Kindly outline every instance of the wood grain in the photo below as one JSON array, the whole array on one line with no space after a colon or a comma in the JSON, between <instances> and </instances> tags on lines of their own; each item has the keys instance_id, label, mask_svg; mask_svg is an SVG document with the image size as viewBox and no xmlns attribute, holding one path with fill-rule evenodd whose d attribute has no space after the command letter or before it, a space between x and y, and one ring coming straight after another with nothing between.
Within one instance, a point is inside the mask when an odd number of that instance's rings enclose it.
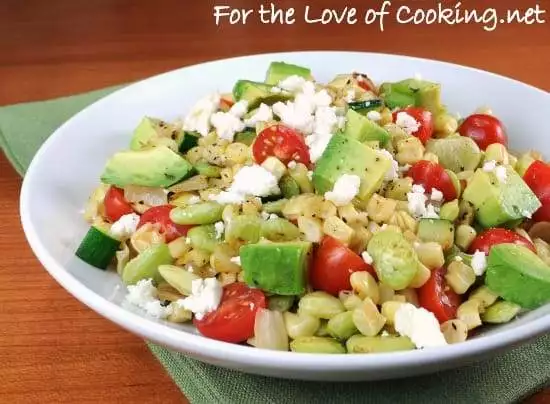
<instances>
[{"instance_id":1,"label":"wood grain","mask_svg":"<svg viewBox=\"0 0 550 404\"><path fill-rule=\"evenodd\" d=\"M518 25L502 26L491 34L474 25L415 27L388 23L383 34L374 26L324 26L299 23L290 26L264 25L253 21L246 25L216 27L211 16L213 2L200 0L1 0L0 8L0 105L54 97L130 81L189 64L226 57L264 52L296 50L352 50L394 53L433 58L469 65L507 75L545 89L550 89L550 80L547 70L550 63L550 28L548 24L528 27ZM21 181L2 155L0 159L0 332L0 402L19 403L111 402L184 403L185 399L140 339L120 329L80 304L57 285L44 271L28 247L19 223L18 200ZM525 7L527 0L500 0L497 9ZM309 2L316 11L324 7L342 7L338 1L318 0ZM345 4L363 9L377 5L378 1L348 0ZM530 403L550 403L550 392L546 391L530 399ZM498 2L465 0L464 5L480 8L491 6ZM291 6L302 9L306 1L276 1L279 6ZM236 0L228 3L235 7L253 7L257 1ZM539 1L543 7L550 8L550 1ZM406 1L393 1L395 6Z\"/></svg>"}]
</instances>

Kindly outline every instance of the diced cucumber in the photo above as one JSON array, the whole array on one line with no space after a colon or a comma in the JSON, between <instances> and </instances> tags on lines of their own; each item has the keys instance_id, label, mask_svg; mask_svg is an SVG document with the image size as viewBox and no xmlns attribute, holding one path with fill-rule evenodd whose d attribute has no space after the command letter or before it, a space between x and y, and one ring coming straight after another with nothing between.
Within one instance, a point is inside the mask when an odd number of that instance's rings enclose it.
<instances>
[{"instance_id":1,"label":"diced cucumber","mask_svg":"<svg viewBox=\"0 0 550 404\"><path fill-rule=\"evenodd\" d=\"M242 132L240 132L235 135L234 142L245 144L245 145L250 146L252 145L257 135L255 130L246 130Z\"/></svg>"},{"instance_id":2,"label":"diced cucumber","mask_svg":"<svg viewBox=\"0 0 550 404\"><path fill-rule=\"evenodd\" d=\"M200 136L198 133L190 132L185 132L183 138L179 147L179 152L181 153L185 153L194 147L198 145L198 140Z\"/></svg>"},{"instance_id":3,"label":"diced cucumber","mask_svg":"<svg viewBox=\"0 0 550 404\"><path fill-rule=\"evenodd\" d=\"M214 225L205 225L201 226L197 226L190 229L187 235L193 248L203 250L208 252L213 253L217 245L219 244L221 240L217 238L216 230Z\"/></svg>"},{"instance_id":4,"label":"diced cucumber","mask_svg":"<svg viewBox=\"0 0 550 404\"><path fill-rule=\"evenodd\" d=\"M458 199L453 200L442 205L439 215L441 219L447 220L451 222L453 222L458 218L460 210L459 207Z\"/></svg>"},{"instance_id":5,"label":"diced cucumber","mask_svg":"<svg viewBox=\"0 0 550 404\"><path fill-rule=\"evenodd\" d=\"M353 320L353 311L347 311L342 313L338 314L330 319L327 324L327 329L330 335L335 338L341 340L345 340L358 332Z\"/></svg>"},{"instance_id":6,"label":"diced cucumber","mask_svg":"<svg viewBox=\"0 0 550 404\"><path fill-rule=\"evenodd\" d=\"M361 101L360 101L348 103L348 107L353 110L360 113L364 113L374 109L379 108L383 106L383 101L380 99L371 99L373 100Z\"/></svg>"},{"instance_id":7,"label":"diced cucumber","mask_svg":"<svg viewBox=\"0 0 550 404\"><path fill-rule=\"evenodd\" d=\"M279 186L284 197L285 198L291 198L300 194L300 187L297 181L292 177L288 175L284 175L279 182Z\"/></svg>"},{"instance_id":8,"label":"diced cucumber","mask_svg":"<svg viewBox=\"0 0 550 404\"><path fill-rule=\"evenodd\" d=\"M332 338L324 337L318 337L315 336L311 337L299 337L294 340L290 343L290 349L294 352L311 353L334 354L346 354L346 349L338 341Z\"/></svg>"},{"instance_id":9,"label":"diced cucumber","mask_svg":"<svg viewBox=\"0 0 550 404\"><path fill-rule=\"evenodd\" d=\"M269 310L284 312L288 311L293 305L295 301L295 296L273 295L268 298L268 306Z\"/></svg>"},{"instance_id":10,"label":"diced cucumber","mask_svg":"<svg viewBox=\"0 0 550 404\"><path fill-rule=\"evenodd\" d=\"M444 250L450 249L454 243L454 225L450 221L441 219L420 219L418 227L417 234L420 239L425 242L435 242L440 244Z\"/></svg>"},{"instance_id":11,"label":"diced cucumber","mask_svg":"<svg viewBox=\"0 0 550 404\"><path fill-rule=\"evenodd\" d=\"M415 346L408 337L398 337L392 336L382 337L380 336L370 337L359 335L354 335L347 341L346 345L348 353L353 354L372 353L391 352L409 350L415 349Z\"/></svg>"},{"instance_id":12,"label":"diced cucumber","mask_svg":"<svg viewBox=\"0 0 550 404\"><path fill-rule=\"evenodd\" d=\"M160 283L163 279L158 269L160 265L167 265L172 264L173 258L167 245L165 244L154 244L129 261L123 270L122 277L123 282L127 285L132 285L143 279L148 279L152 278L156 283Z\"/></svg>"},{"instance_id":13,"label":"diced cucumber","mask_svg":"<svg viewBox=\"0 0 550 404\"><path fill-rule=\"evenodd\" d=\"M199 175L203 175L210 178L220 178L221 176L221 168L207 163L205 162L198 162L194 167L197 172Z\"/></svg>"},{"instance_id":14,"label":"diced cucumber","mask_svg":"<svg viewBox=\"0 0 550 404\"><path fill-rule=\"evenodd\" d=\"M281 214L284 207L287 203L289 199L279 199L279 200L268 202L264 204L263 205L263 211L267 213L270 213Z\"/></svg>"},{"instance_id":15,"label":"diced cucumber","mask_svg":"<svg viewBox=\"0 0 550 404\"><path fill-rule=\"evenodd\" d=\"M227 226L225 234L225 241L229 243L239 243L243 242L248 243L256 243L259 241L262 227L262 222L259 217L250 215L241 215L231 219Z\"/></svg>"},{"instance_id":16,"label":"diced cucumber","mask_svg":"<svg viewBox=\"0 0 550 404\"><path fill-rule=\"evenodd\" d=\"M297 226L285 219L281 218L274 218L266 221L262 223L261 232L261 236L271 241L277 242L288 241L292 241L298 239L300 235L300 231Z\"/></svg>"},{"instance_id":17,"label":"diced cucumber","mask_svg":"<svg viewBox=\"0 0 550 404\"><path fill-rule=\"evenodd\" d=\"M92 226L87 233L82 241L75 254L78 257L87 263L99 269L106 269L115 256L117 251L120 247L121 242L118 240L110 236L95 226Z\"/></svg>"},{"instance_id":18,"label":"diced cucumber","mask_svg":"<svg viewBox=\"0 0 550 404\"><path fill-rule=\"evenodd\" d=\"M506 323L510 321L520 313L521 309L519 305L509 302L505 301L499 301L488 307L484 313L482 313L481 317L483 322L488 323L497 324Z\"/></svg>"}]
</instances>

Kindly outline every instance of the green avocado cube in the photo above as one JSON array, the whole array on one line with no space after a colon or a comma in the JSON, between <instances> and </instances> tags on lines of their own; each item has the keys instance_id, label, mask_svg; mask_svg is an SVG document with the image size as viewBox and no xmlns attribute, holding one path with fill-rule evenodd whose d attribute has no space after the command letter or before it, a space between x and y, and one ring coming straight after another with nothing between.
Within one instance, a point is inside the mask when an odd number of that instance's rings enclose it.
<instances>
[{"instance_id":1,"label":"green avocado cube","mask_svg":"<svg viewBox=\"0 0 550 404\"><path fill-rule=\"evenodd\" d=\"M473 204L475 208L476 219L484 228L499 226L512 221L520 220L526 217L530 217L541 205L538 199L519 175L509 166L505 166L506 174L505 180L499 179L493 171L487 172L482 169L478 169L473 176L463 193L463 199Z\"/></svg>"},{"instance_id":2,"label":"green avocado cube","mask_svg":"<svg viewBox=\"0 0 550 404\"><path fill-rule=\"evenodd\" d=\"M244 278L247 284L253 287L257 287L266 292L282 295L298 295L306 292L308 266L312 244L308 242L291 242L287 243L282 243L250 244L241 247L240 252L241 265L244 273Z\"/></svg>"},{"instance_id":3,"label":"green avocado cube","mask_svg":"<svg viewBox=\"0 0 550 404\"><path fill-rule=\"evenodd\" d=\"M269 105L271 105L277 102L289 100L292 96L290 93L284 92L274 92L272 91L275 86L263 83L246 80L239 80L235 85L233 89L233 95L236 101L244 100L248 102L248 111L257 108L262 103Z\"/></svg>"},{"instance_id":4,"label":"green avocado cube","mask_svg":"<svg viewBox=\"0 0 550 404\"><path fill-rule=\"evenodd\" d=\"M349 108L346 115L346 126L343 132L344 135L355 139L361 142L372 141L379 141L382 145L386 144L390 137L389 133L383 128L374 122L357 112Z\"/></svg>"},{"instance_id":5,"label":"green avocado cube","mask_svg":"<svg viewBox=\"0 0 550 404\"><path fill-rule=\"evenodd\" d=\"M391 169L392 163L388 157L353 138L340 134L335 134L331 139L320 159L316 162L316 166L312 178L314 187L318 194L322 194L333 189L335 183L343 174L356 175L360 177L361 183L358 198L364 201L368 200L372 194L380 188L387 172Z\"/></svg>"},{"instance_id":6,"label":"green avocado cube","mask_svg":"<svg viewBox=\"0 0 550 404\"><path fill-rule=\"evenodd\" d=\"M441 103L441 88L440 84L418 79L407 79L399 82L389 83L383 83L380 88L380 92L386 104L390 108L401 108L409 106L416 106L426 108L435 115L445 109Z\"/></svg>"},{"instance_id":7,"label":"green avocado cube","mask_svg":"<svg viewBox=\"0 0 550 404\"><path fill-rule=\"evenodd\" d=\"M268 70L266 77L266 84L277 85L281 81L291 76L298 76L302 77L307 80L311 80L311 70L308 68L282 62L272 62Z\"/></svg>"},{"instance_id":8,"label":"green avocado cube","mask_svg":"<svg viewBox=\"0 0 550 404\"><path fill-rule=\"evenodd\" d=\"M164 140L172 139L179 146L184 136L184 132L177 128L173 125L156 118L144 117L134 131L130 144L130 150L140 150L148 147L161 145Z\"/></svg>"}]
</instances>

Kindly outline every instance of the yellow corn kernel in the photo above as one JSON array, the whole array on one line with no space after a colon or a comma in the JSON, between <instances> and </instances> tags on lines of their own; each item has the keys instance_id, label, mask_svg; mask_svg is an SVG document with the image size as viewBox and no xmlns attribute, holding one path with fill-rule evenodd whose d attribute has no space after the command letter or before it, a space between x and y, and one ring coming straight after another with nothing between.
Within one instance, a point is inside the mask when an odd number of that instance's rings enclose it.
<instances>
[{"instance_id":1,"label":"yellow corn kernel","mask_svg":"<svg viewBox=\"0 0 550 404\"><path fill-rule=\"evenodd\" d=\"M391 288L383 283L379 283L379 296L380 294L379 300L379 304L384 304L385 302L392 301L395 295L395 291Z\"/></svg>"},{"instance_id":2,"label":"yellow corn kernel","mask_svg":"<svg viewBox=\"0 0 550 404\"><path fill-rule=\"evenodd\" d=\"M218 274L218 279L222 286L225 286L236 282L237 280L237 273L226 272Z\"/></svg>"},{"instance_id":3,"label":"yellow corn kernel","mask_svg":"<svg viewBox=\"0 0 550 404\"><path fill-rule=\"evenodd\" d=\"M396 209L397 202L394 200L385 198L375 193L370 199L366 208L368 216L370 219L378 223L387 222L391 217Z\"/></svg>"},{"instance_id":4,"label":"yellow corn kernel","mask_svg":"<svg viewBox=\"0 0 550 404\"><path fill-rule=\"evenodd\" d=\"M195 164L199 162L203 157L203 147L199 146L196 146L189 150L186 155L186 158L189 163L194 165Z\"/></svg>"},{"instance_id":5,"label":"yellow corn kernel","mask_svg":"<svg viewBox=\"0 0 550 404\"><path fill-rule=\"evenodd\" d=\"M405 298L405 302L410 303L417 307L419 307L419 302L416 290L412 288L407 288L396 292L396 296L402 296Z\"/></svg>"},{"instance_id":6,"label":"yellow corn kernel","mask_svg":"<svg viewBox=\"0 0 550 404\"><path fill-rule=\"evenodd\" d=\"M423 157L422 160L431 161L429 162L439 163L439 159L438 156L433 153L429 152L426 152Z\"/></svg>"},{"instance_id":7,"label":"yellow corn kernel","mask_svg":"<svg viewBox=\"0 0 550 404\"><path fill-rule=\"evenodd\" d=\"M469 299L458 307L457 314L457 318L462 321L466 324L468 330L473 329L482 325L482 321L480 315L480 304L479 300L474 299L474 300Z\"/></svg>"},{"instance_id":8,"label":"yellow corn kernel","mask_svg":"<svg viewBox=\"0 0 550 404\"><path fill-rule=\"evenodd\" d=\"M227 158L227 163L230 165L240 164L244 164L248 160L250 156L250 148L244 144L240 143L230 143L225 151Z\"/></svg>"},{"instance_id":9,"label":"yellow corn kernel","mask_svg":"<svg viewBox=\"0 0 550 404\"><path fill-rule=\"evenodd\" d=\"M417 222L408 212L404 211L398 211L396 210L389 219L388 224L398 226L403 232L408 231L416 233L417 227Z\"/></svg>"},{"instance_id":10,"label":"yellow corn kernel","mask_svg":"<svg viewBox=\"0 0 550 404\"><path fill-rule=\"evenodd\" d=\"M328 235L340 241L346 245L349 245L352 239L354 232L354 230L340 219L341 218L335 217L330 217L324 222L323 227L323 232Z\"/></svg>"},{"instance_id":11,"label":"yellow corn kernel","mask_svg":"<svg viewBox=\"0 0 550 404\"><path fill-rule=\"evenodd\" d=\"M381 312L382 314L386 319L387 324L391 326L395 325L395 315L397 311L405 302L389 301L387 301L381 304Z\"/></svg>"},{"instance_id":12,"label":"yellow corn kernel","mask_svg":"<svg viewBox=\"0 0 550 404\"><path fill-rule=\"evenodd\" d=\"M424 265L433 270L434 269L441 268L445 263L445 259L442 247L439 243L433 242L428 242L415 245L415 250L420 261Z\"/></svg>"},{"instance_id":13,"label":"yellow corn kernel","mask_svg":"<svg viewBox=\"0 0 550 404\"><path fill-rule=\"evenodd\" d=\"M465 224L461 224L456 228L455 235L455 244L464 251L468 250L469 247L477 235L477 234L474 228L470 226Z\"/></svg>"},{"instance_id":14,"label":"yellow corn kernel","mask_svg":"<svg viewBox=\"0 0 550 404\"><path fill-rule=\"evenodd\" d=\"M354 292L362 299L369 298L376 304L378 304L380 297L378 285L374 277L369 273L365 271L358 271L352 273L350 277L350 283Z\"/></svg>"},{"instance_id":15,"label":"yellow corn kernel","mask_svg":"<svg viewBox=\"0 0 550 404\"><path fill-rule=\"evenodd\" d=\"M210 260L210 254L205 251L197 249L193 249L187 253L184 258L186 264L192 265L193 267L197 268L206 266Z\"/></svg>"},{"instance_id":16,"label":"yellow corn kernel","mask_svg":"<svg viewBox=\"0 0 550 404\"><path fill-rule=\"evenodd\" d=\"M434 123L434 129L437 133L439 137L445 137L452 134L457 132L458 127L458 123L457 119L453 116L447 113L440 113L435 116Z\"/></svg>"},{"instance_id":17,"label":"yellow corn kernel","mask_svg":"<svg viewBox=\"0 0 550 404\"><path fill-rule=\"evenodd\" d=\"M357 224L351 226L354 231L352 239L349 246L351 249L357 252L361 252L365 250L368 243L372 237L372 233L367 229L361 225Z\"/></svg>"},{"instance_id":18,"label":"yellow corn kernel","mask_svg":"<svg viewBox=\"0 0 550 404\"><path fill-rule=\"evenodd\" d=\"M176 259L183 256L188 252L190 251L191 247L191 245L187 243L187 237L183 236L185 237L180 237L168 243L168 247L170 251L171 256L175 259Z\"/></svg>"},{"instance_id":19,"label":"yellow corn kernel","mask_svg":"<svg viewBox=\"0 0 550 404\"><path fill-rule=\"evenodd\" d=\"M339 298L346 310L351 311L360 306L363 304L363 301L359 296L352 292L348 291L342 291L340 292L339 293Z\"/></svg>"},{"instance_id":20,"label":"yellow corn kernel","mask_svg":"<svg viewBox=\"0 0 550 404\"><path fill-rule=\"evenodd\" d=\"M397 150L396 159L400 165L413 164L419 161L423 158L424 152L424 147L418 138L412 136L408 136L407 138L399 140L397 143Z\"/></svg>"},{"instance_id":21,"label":"yellow corn kernel","mask_svg":"<svg viewBox=\"0 0 550 404\"><path fill-rule=\"evenodd\" d=\"M305 240L311 242L320 242L323 236L323 224L319 219L302 216L300 216L297 221L298 227L300 231L304 236Z\"/></svg>"},{"instance_id":22,"label":"yellow corn kernel","mask_svg":"<svg viewBox=\"0 0 550 404\"><path fill-rule=\"evenodd\" d=\"M457 319L453 319L445 322L441 326L441 330L444 336L447 343L450 344L458 343L466 341L468 334L468 328L466 323L461 320Z\"/></svg>"},{"instance_id":23,"label":"yellow corn kernel","mask_svg":"<svg viewBox=\"0 0 550 404\"><path fill-rule=\"evenodd\" d=\"M353 310L352 318L355 326L364 336L376 336L383 327L386 322L386 318L380 314L377 307L370 298L366 298L361 306Z\"/></svg>"},{"instance_id":24,"label":"yellow corn kernel","mask_svg":"<svg viewBox=\"0 0 550 404\"><path fill-rule=\"evenodd\" d=\"M410 284L411 289L412 288L419 288L423 286L429 280L431 276L431 272L429 268L428 268L424 265L420 264L415 275Z\"/></svg>"},{"instance_id":25,"label":"yellow corn kernel","mask_svg":"<svg viewBox=\"0 0 550 404\"><path fill-rule=\"evenodd\" d=\"M469 288L475 283L476 279L476 275L472 268L464 263L460 261L452 261L448 266L445 278L448 284L453 290L456 294L462 294L466 293Z\"/></svg>"}]
</instances>

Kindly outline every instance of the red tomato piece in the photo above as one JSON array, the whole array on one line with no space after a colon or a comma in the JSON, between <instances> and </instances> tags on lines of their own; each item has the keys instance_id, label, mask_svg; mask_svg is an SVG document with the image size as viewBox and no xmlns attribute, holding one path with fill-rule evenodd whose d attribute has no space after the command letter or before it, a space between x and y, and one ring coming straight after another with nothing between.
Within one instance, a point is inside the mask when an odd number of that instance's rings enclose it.
<instances>
[{"instance_id":1,"label":"red tomato piece","mask_svg":"<svg viewBox=\"0 0 550 404\"><path fill-rule=\"evenodd\" d=\"M313 259L313 264L309 272L309 282L314 289L324 291L333 295L337 295L340 291L352 289L349 278L353 272L362 271L367 271L376 277L376 273L373 267L367 263L358 255L339 241L329 236L325 236L321 241Z\"/></svg>"},{"instance_id":2,"label":"red tomato piece","mask_svg":"<svg viewBox=\"0 0 550 404\"><path fill-rule=\"evenodd\" d=\"M494 245L506 243L522 245L536 253L535 246L526 238L510 230L502 228L492 228L486 230L475 237L469 248L469 253L473 254L477 251L481 251L488 255L491 248Z\"/></svg>"},{"instance_id":3,"label":"red tomato piece","mask_svg":"<svg viewBox=\"0 0 550 404\"><path fill-rule=\"evenodd\" d=\"M375 94L379 93L378 92L374 83L367 75L360 73L353 73L353 77L357 80L357 84L363 89L367 91L373 92Z\"/></svg>"},{"instance_id":4,"label":"red tomato piece","mask_svg":"<svg viewBox=\"0 0 550 404\"><path fill-rule=\"evenodd\" d=\"M431 138L434 132L433 116L431 112L423 108L417 107L407 107L407 108L393 112L393 121L396 122L398 113L404 112L414 118L420 125L419 129L415 132L411 134L418 138L424 145Z\"/></svg>"},{"instance_id":5,"label":"red tomato piece","mask_svg":"<svg viewBox=\"0 0 550 404\"><path fill-rule=\"evenodd\" d=\"M473 114L466 118L457 130L463 136L468 137L475 141L478 146L484 151L490 144L499 143L506 146L508 142L507 136L503 125L501 121L493 116L484 114Z\"/></svg>"},{"instance_id":6,"label":"red tomato piece","mask_svg":"<svg viewBox=\"0 0 550 404\"><path fill-rule=\"evenodd\" d=\"M292 160L309 166L311 163L309 152L303 137L296 131L283 125L277 124L264 129L257 137L254 142L252 148L254 159L259 165L270 156L276 157L286 165Z\"/></svg>"},{"instance_id":7,"label":"red tomato piece","mask_svg":"<svg viewBox=\"0 0 550 404\"><path fill-rule=\"evenodd\" d=\"M216 310L207 314L200 320L194 319L194 324L199 332L203 335L207 337L222 341L237 343L245 341L254 335L254 327L256 312L261 308L266 308L266 298L262 290L250 288L245 283L234 283L224 287L222 297L220 304Z\"/></svg>"},{"instance_id":8,"label":"red tomato piece","mask_svg":"<svg viewBox=\"0 0 550 404\"><path fill-rule=\"evenodd\" d=\"M141 216L138 228L147 223L159 224L161 233L164 234L166 242L169 242L182 236L186 236L188 231L194 226L186 225L179 225L174 223L170 218L170 212L174 207L170 205L161 205L149 209Z\"/></svg>"},{"instance_id":9,"label":"red tomato piece","mask_svg":"<svg viewBox=\"0 0 550 404\"><path fill-rule=\"evenodd\" d=\"M446 272L446 268L442 268L434 270L428 282L418 289L417 292L420 306L433 313L441 324L456 317L458 308L461 303L461 297L452 290L447 284L444 276Z\"/></svg>"},{"instance_id":10,"label":"red tomato piece","mask_svg":"<svg viewBox=\"0 0 550 404\"><path fill-rule=\"evenodd\" d=\"M524 175L524 180L538 198L542 205L535 213L533 216L533 221L550 221L550 165L547 164L539 160L537 160L530 165Z\"/></svg>"},{"instance_id":11,"label":"red tomato piece","mask_svg":"<svg viewBox=\"0 0 550 404\"><path fill-rule=\"evenodd\" d=\"M123 190L117 187L111 186L106 193L104 200L105 213L107 217L111 222L115 222L123 216L127 214L133 213L134 211L130 203L126 201Z\"/></svg>"},{"instance_id":12,"label":"red tomato piece","mask_svg":"<svg viewBox=\"0 0 550 404\"><path fill-rule=\"evenodd\" d=\"M421 160L412 166L406 174L413 179L414 184L422 185L428 193L434 188L442 192L444 197L445 201L450 201L457 198L457 191L449 175L441 165L432 161Z\"/></svg>"},{"instance_id":13,"label":"red tomato piece","mask_svg":"<svg viewBox=\"0 0 550 404\"><path fill-rule=\"evenodd\" d=\"M229 111L234 104L234 101L230 99L221 97L223 98L220 99L220 110L224 112L225 112Z\"/></svg>"}]
</instances>

